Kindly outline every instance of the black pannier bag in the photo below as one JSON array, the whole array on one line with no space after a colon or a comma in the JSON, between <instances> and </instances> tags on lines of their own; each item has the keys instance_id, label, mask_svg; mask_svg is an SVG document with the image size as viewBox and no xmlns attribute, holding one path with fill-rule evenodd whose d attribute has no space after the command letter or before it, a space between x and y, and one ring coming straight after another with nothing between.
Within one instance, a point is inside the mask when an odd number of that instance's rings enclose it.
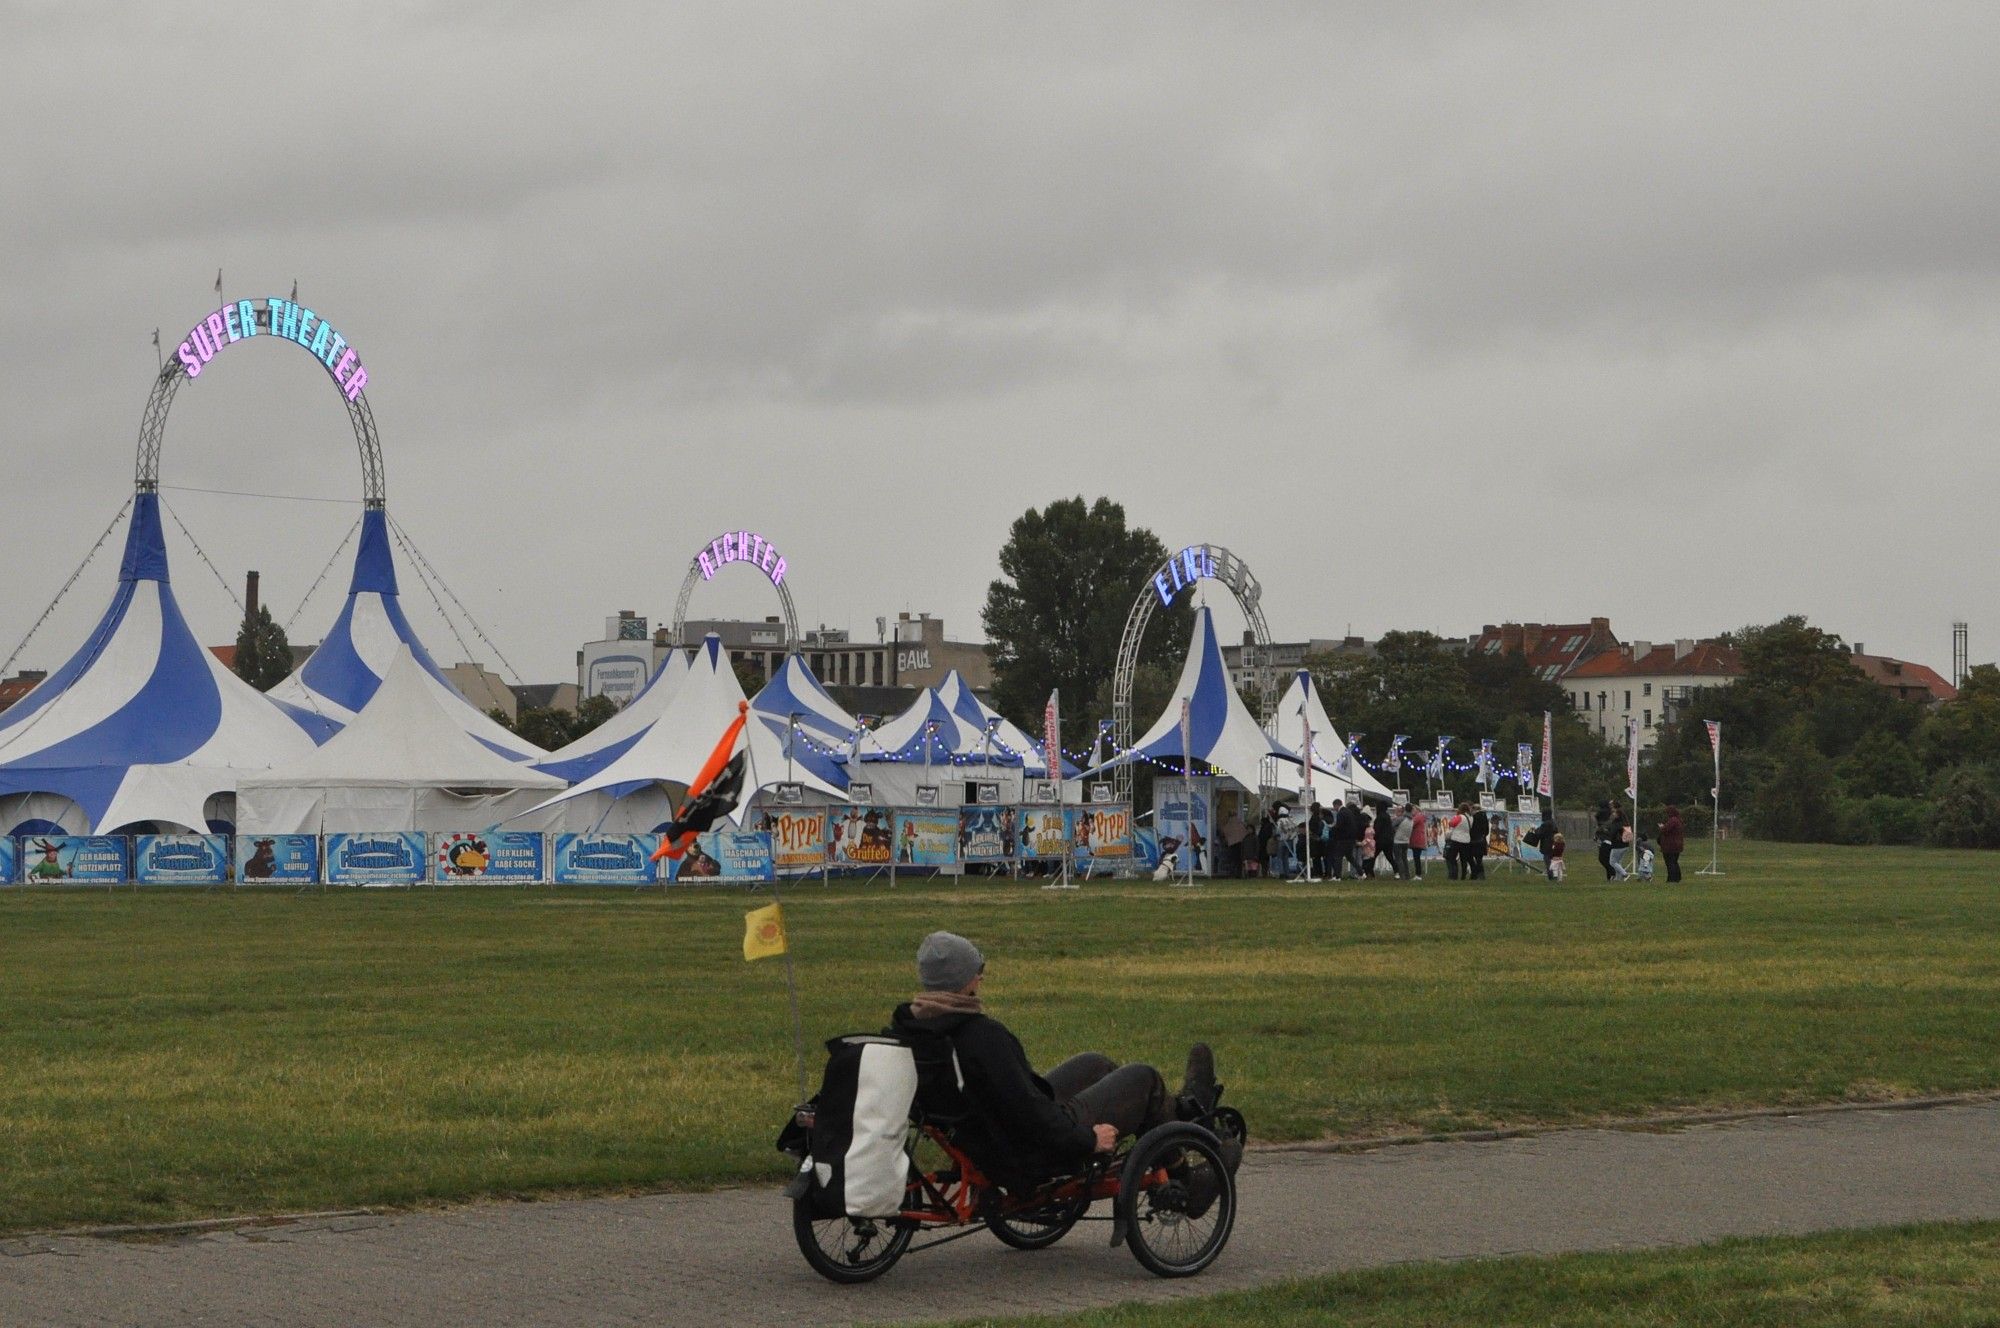
<instances>
[{"instance_id":1,"label":"black pannier bag","mask_svg":"<svg viewBox=\"0 0 2000 1328\"><path fill-rule=\"evenodd\" d=\"M829 1054L820 1090L809 1103L809 1127L802 1111L779 1136L778 1149L800 1158L799 1181L816 1216L886 1218L901 1212L909 1172L908 1129L917 1087L916 1060L910 1048L894 1036L855 1034L831 1039L825 1044Z\"/></svg>"}]
</instances>

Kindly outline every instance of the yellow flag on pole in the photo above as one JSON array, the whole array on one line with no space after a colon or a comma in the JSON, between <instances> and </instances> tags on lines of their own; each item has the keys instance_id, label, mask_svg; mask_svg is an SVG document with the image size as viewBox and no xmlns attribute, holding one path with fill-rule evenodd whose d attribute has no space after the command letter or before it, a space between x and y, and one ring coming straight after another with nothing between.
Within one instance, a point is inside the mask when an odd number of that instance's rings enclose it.
<instances>
[{"instance_id":1,"label":"yellow flag on pole","mask_svg":"<svg viewBox=\"0 0 2000 1328\"><path fill-rule=\"evenodd\" d=\"M781 905L774 903L746 913L746 928L743 945L744 959L749 961L786 954L787 949L786 933Z\"/></svg>"}]
</instances>

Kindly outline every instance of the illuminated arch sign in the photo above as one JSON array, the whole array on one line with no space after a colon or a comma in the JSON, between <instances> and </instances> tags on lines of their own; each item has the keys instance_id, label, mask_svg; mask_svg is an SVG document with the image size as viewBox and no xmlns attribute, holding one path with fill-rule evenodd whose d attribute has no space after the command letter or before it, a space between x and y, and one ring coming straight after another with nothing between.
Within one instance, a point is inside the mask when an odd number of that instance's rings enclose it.
<instances>
[{"instance_id":1,"label":"illuminated arch sign","mask_svg":"<svg viewBox=\"0 0 2000 1328\"><path fill-rule=\"evenodd\" d=\"M274 335L298 344L320 360L350 403L360 397L370 375L347 340L314 311L289 299L267 298L232 302L205 316L176 347L174 353L190 379L197 378L223 348L257 336Z\"/></svg>"},{"instance_id":2,"label":"illuminated arch sign","mask_svg":"<svg viewBox=\"0 0 2000 1328\"><path fill-rule=\"evenodd\" d=\"M764 574L773 586L782 586L787 568L786 561L769 541L756 532L736 531L719 536L697 554L695 563L703 579L710 580L726 565L739 562L748 563Z\"/></svg>"},{"instance_id":3,"label":"illuminated arch sign","mask_svg":"<svg viewBox=\"0 0 2000 1328\"><path fill-rule=\"evenodd\" d=\"M1170 607L1179 594L1200 579L1218 579L1217 564L1212 550L1207 545L1187 547L1175 554L1153 577L1153 586L1163 607Z\"/></svg>"}]
</instances>

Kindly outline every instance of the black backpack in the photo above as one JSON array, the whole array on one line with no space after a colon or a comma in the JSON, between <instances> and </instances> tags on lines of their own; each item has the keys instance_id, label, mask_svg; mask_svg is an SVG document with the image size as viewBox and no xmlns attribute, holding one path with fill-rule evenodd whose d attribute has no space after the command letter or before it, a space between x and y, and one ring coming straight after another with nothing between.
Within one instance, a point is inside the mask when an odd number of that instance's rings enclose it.
<instances>
[{"instance_id":1,"label":"black backpack","mask_svg":"<svg viewBox=\"0 0 2000 1328\"><path fill-rule=\"evenodd\" d=\"M910 1047L893 1035L851 1034L827 1041L828 1059L819 1092L810 1100L810 1127L797 1115L779 1136L777 1148L801 1160L794 1193L803 1193L817 1217L889 1218L901 1211L909 1173L908 1129L918 1084L917 1060Z\"/></svg>"}]
</instances>

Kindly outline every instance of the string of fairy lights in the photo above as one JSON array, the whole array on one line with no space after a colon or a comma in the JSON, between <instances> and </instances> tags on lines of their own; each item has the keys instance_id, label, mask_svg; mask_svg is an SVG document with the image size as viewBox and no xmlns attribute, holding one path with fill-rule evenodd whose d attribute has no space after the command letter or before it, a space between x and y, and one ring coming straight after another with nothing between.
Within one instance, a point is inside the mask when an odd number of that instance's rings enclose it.
<instances>
[{"instance_id":1,"label":"string of fairy lights","mask_svg":"<svg viewBox=\"0 0 2000 1328\"><path fill-rule=\"evenodd\" d=\"M1487 787L1510 781L1527 790L1536 784L1532 760L1525 764L1508 764L1494 754L1492 740L1483 741L1471 761L1452 760L1449 736L1428 752L1403 748L1404 736L1398 734L1380 762L1372 761L1361 750L1362 733L1347 740L1344 755L1375 776L1397 775L1409 764L1435 782L1455 774L1474 773ZM939 721L927 721L921 736L894 752L877 749L864 759L895 764L924 764L954 768L995 764L1045 765L1039 744L1022 750L999 737L997 718L986 722L978 752L961 751L944 746ZM1172 754L1158 756L1116 744L1109 719L1098 723L1096 746L1078 750L1060 748L1062 758L1081 769L1093 769L1128 755L1168 773L1183 774L1183 760ZM874 731L864 724L854 727L840 744L823 742L794 717L790 722L793 743L816 755L843 761L858 754L861 742ZM1325 770L1316 746L1313 764ZM1221 766L1207 765L1215 774L1229 774Z\"/></svg>"}]
</instances>

